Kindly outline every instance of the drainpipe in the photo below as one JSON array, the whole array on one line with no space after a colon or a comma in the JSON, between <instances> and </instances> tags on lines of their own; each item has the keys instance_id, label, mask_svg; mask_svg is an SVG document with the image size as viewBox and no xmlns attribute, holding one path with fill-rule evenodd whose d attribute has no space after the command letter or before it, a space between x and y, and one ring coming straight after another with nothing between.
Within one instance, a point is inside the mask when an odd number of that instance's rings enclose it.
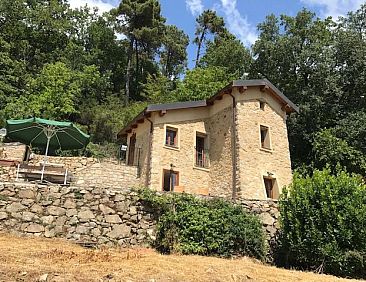
<instances>
[{"instance_id":1,"label":"drainpipe","mask_svg":"<svg viewBox=\"0 0 366 282\"><path fill-rule=\"evenodd\" d=\"M232 193L232 199L236 201L237 193L236 181L237 179L237 137L236 118L237 113L236 104L236 100L234 96L233 96L231 92L227 93L232 97L233 102L232 107L233 111L232 120L232 134L233 150L232 161L233 165L232 184L233 188Z\"/></svg>"},{"instance_id":2,"label":"drainpipe","mask_svg":"<svg viewBox=\"0 0 366 282\"><path fill-rule=\"evenodd\" d=\"M147 164L146 175L145 184L146 188L148 188L151 180L151 166L152 148L152 144L153 140L152 139L154 127L153 128L153 123L150 119L146 117L146 120L150 122L149 142L148 150L147 155L148 153L147 160Z\"/></svg>"}]
</instances>

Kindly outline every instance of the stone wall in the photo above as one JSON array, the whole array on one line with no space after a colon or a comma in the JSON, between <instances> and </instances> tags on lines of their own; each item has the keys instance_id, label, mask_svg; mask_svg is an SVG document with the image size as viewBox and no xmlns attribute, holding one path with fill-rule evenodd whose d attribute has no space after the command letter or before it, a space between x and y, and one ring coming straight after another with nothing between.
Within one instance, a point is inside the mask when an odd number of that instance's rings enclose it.
<instances>
[{"instance_id":1,"label":"stone wall","mask_svg":"<svg viewBox=\"0 0 366 282\"><path fill-rule=\"evenodd\" d=\"M24 156L26 148L26 145L16 142L12 143L2 143L0 146L0 159L7 160L19 161L19 162L23 161Z\"/></svg>"},{"instance_id":2,"label":"stone wall","mask_svg":"<svg viewBox=\"0 0 366 282\"><path fill-rule=\"evenodd\" d=\"M110 162L102 162L93 164L87 167L82 170L77 171L74 176L74 180L72 184L85 187L98 187L103 188L112 187L126 187L131 188L140 186L140 181L137 175L137 167L133 166L128 166L123 163L114 162L108 161Z\"/></svg>"},{"instance_id":3,"label":"stone wall","mask_svg":"<svg viewBox=\"0 0 366 282\"><path fill-rule=\"evenodd\" d=\"M100 162L99 160L95 158L79 157L65 157L53 156L49 156L48 155L47 160L48 163L61 164L70 171L75 174L79 171L89 167L92 165ZM44 161L44 155L42 155L34 154L33 159L29 160L29 164L38 165Z\"/></svg>"},{"instance_id":4,"label":"stone wall","mask_svg":"<svg viewBox=\"0 0 366 282\"><path fill-rule=\"evenodd\" d=\"M133 166L126 166L125 164L112 159L101 161L95 158L79 157L69 157L49 156L47 160L50 163L57 164L61 164L71 172L72 176L72 184L94 187L113 187L116 185L119 187L136 187L143 184L138 176L137 167ZM16 177L16 163L22 162L25 151L25 145L18 143L5 143L0 146L0 177L0 181L7 182L14 181ZM44 159L43 155L34 154L32 159L28 163L32 165L40 165ZM12 161L17 161L13 163L8 163L1 160Z\"/></svg>"},{"instance_id":5,"label":"stone wall","mask_svg":"<svg viewBox=\"0 0 366 282\"><path fill-rule=\"evenodd\" d=\"M112 189L68 187L54 185L50 186L33 184L17 183L0 183L0 231L10 232L19 235L31 235L51 238L59 237L86 244L111 245L127 246L144 244L154 239L154 232L156 223L153 211L146 207L140 202L136 193L127 189ZM278 210L277 203L272 201L243 200L238 203L250 212L259 216L262 221L268 240L274 240L278 226Z\"/></svg>"},{"instance_id":6,"label":"stone wall","mask_svg":"<svg viewBox=\"0 0 366 282\"><path fill-rule=\"evenodd\" d=\"M50 186L33 184L15 183L1 183L0 188L0 231L6 231L21 235L30 235L46 237L61 237L85 244L96 244L119 245L125 246L142 244L153 239L155 222L152 213L140 204L135 193L127 190L123 191L119 190L91 188L65 187L54 185Z\"/></svg>"}]
</instances>

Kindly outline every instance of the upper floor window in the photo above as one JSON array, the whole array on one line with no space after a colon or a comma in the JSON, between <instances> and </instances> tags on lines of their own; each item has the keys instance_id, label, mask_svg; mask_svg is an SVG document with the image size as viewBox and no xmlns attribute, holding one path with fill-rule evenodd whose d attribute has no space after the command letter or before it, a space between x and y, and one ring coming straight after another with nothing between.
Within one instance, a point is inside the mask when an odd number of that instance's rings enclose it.
<instances>
[{"instance_id":1,"label":"upper floor window","mask_svg":"<svg viewBox=\"0 0 366 282\"><path fill-rule=\"evenodd\" d=\"M207 147L207 135L201 133L197 133L196 136L195 156L195 165L198 167L208 168L209 166L209 157Z\"/></svg>"},{"instance_id":2,"label":"upper floor window","mask_svg":"<svg viewBox=\"0 0 366 282\"><path fill-rule=\"evenodd\" d=\"M261 148L266 149L271 149L270 138L269 128L266 126L261 125L260 128L261 147Z\"/></svg>"},{"instance_id":3,"label":"upper floor window","mask_svg":"<svg viewBox=\"0 0 366 282\"><path fill-rule=\"evenodd\" d=\"M178 147L178 129L176 128L170 127L166 127L165 144L167 146Z\"/></svg>"}]
</instances>

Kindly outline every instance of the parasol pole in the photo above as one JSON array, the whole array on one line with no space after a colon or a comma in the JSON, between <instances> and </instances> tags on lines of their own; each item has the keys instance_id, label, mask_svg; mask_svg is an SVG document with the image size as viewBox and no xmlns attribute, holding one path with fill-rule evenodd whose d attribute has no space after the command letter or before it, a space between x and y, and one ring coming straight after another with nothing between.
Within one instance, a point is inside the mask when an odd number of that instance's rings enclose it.
<instances>
[{"instance_id":1,"label":"parasol pole","mask_svg":"<svg viewBox=\"0 0 366 282\"><path fill-rule=\"evenodd\" d=\"M41 182L43 181L45 168L47 160L48 153L50 141L53 136L53 135L55 132L52 128L48 127L43 129L45 134L47 138L47 142L45 154L43 164L41 175Z\"/></svg>"}]
</instances>

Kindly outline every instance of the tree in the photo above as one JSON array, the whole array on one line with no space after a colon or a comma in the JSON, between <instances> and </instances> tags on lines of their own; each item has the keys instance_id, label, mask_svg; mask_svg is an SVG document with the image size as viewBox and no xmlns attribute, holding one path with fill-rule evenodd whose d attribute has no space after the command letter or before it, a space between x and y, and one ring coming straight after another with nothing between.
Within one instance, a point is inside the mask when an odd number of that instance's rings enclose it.
<instances>
[{"instance_id":1,"label":"tree","mask_svg":"<svg viewBox=\"0 0 366 282\"><path fill-rule=\"evenodd\" d=\"M223 32L218 36L216 36L213 42L208 42L206 52L202 58L200 62L203 67L213 66L226 68L228 73L234 75L238 78L244 74L245 72L249 72L251 64L253 60L251 56L250 51L246 48L243 45L236 37L228 32Z\"/></svg>"},{"instance_id":2,"label":"tree","mask_svg":"<svg viewBox=\"0 0 366 282\"><path fill-rule=\"evenodd\" d=\"M185 66L186 68L187 56L187 47L189 43L189 38L183 31L172 25L167 25L165 31L163 39L163 48L160 54L160 61L162 72L167 78L175 78L184 71Z\"/></svg>"},{"instance_id":3,"label":"tree","mask_svg":"<svg viewBox=\"0 0 366 282\"><path fill-rule=\"evenodd\" d=\"M313 145L313 149L315 157L315 166L319 169L329 166L334 172L338 165L345 168L348 172L357 173L362 175L366 175L366 159L364 154L360 151L349 145L348 142L337 137L335 135L330 129L325 129L315 134Z\"/></svg>"},{"instance_id":4,"label":"tree","mask_svg":"<svg viewBox=\"0 0 366 282\"><path fill-rule=\"evenodd\" d=\"M281 225L280 252L278 258L283 265L302 269L315 270L335 275L359 278L366 278L365 262L366 256L366 243L364 239L366 235L366 188L361 177L349 174L339 170L335 175L331 174L330 170L326 169L321 171L314 171L312 176L302 176L296 175L289 189L284 189L280 201Z\"/></svg>"},{"instance_id":5,"label":"tree","mask_svg":"<svg viewBox=\"0 0 366 282\"><path fill-rule=\"evenodd\" d=\"M294 168L304 163L308 163L314 160L312 148L312 141L315 133L324 128L335 126L337 120L345 113L341 110L342 90L339 84L339 75L337 68L336 52L333 47L335 43L333 34L334 24L330 19L321 20L316 18L314 14L306 10L302 10L294 17L282 15L280 20L273 15L267 17L265 22L259 25L260 33L259 40L254 44L253 53L256 58L249 75L254 78L265 77L277 86L296 104L300 106L301 114L289 116L288 124L291 155Z\"/></svg>"},{"instance_id":6,"label":"tree","mask_svg":"<svg viewBox=\"0 0 366 282\"><path fill-rule=\"evenodd\" d=\"M154 75L156 76L148 75L146 84L144 84L143 93L144 96L147 102L154 104L161 103L176 102L176 96L174 96L174 91L176 90L177 86L180 82L178 81L172 80L162 75Z\"/></svg>"},{"instance_id":7,"label":"tree","mask_svg":"<svg viewBox=\"0 0 366 282\"><path fill-rule=\"evenodd\" d=\"M152 62L161 44L161 39L163 35L165 19L162 17L160 3L156 0L122 0L122 1L117 9L112 10L112 14L116 17L118 24L116 29L127 37L129 45L127 55L126 79L125 90L125 103L128 104L131 96L131 85L133 57L134 54L134 62L135 66L134 71L135 83L135 91L134 96L138 97L139 93L138 88L144 68L152 68L154 64Z\"/></svg>"},{"instance_id":8,"label":"tree","mask_svg":"<svg viewBox=\"0 0 366 282\"><path fill-rule=\"evenodd\" d=\"M203 68L199 67L189 71L187 71L186 75L181 84L179 84L175 92L175 96L178 101L184 101L199 100L206 99L212 96L218 91L225 87L229 82L235 78L234 76L228 73L224 67L211 67Z\"/></svg>"},{"instance_id":9,"label":"tree","mask_svg":"<svg viewBox=\"0 0 366 282\"><path fill-rule=\"evenodd\" d=\"M196 67L199 67L201 49L204 43L207 39L207 34L212 34L216 35L224 30L224 21L222 17L217 16L216 12L211 10L205 10L196 20L196 27L194 43L197 44L196 63Z\"/></svg>"}]
</instances>

